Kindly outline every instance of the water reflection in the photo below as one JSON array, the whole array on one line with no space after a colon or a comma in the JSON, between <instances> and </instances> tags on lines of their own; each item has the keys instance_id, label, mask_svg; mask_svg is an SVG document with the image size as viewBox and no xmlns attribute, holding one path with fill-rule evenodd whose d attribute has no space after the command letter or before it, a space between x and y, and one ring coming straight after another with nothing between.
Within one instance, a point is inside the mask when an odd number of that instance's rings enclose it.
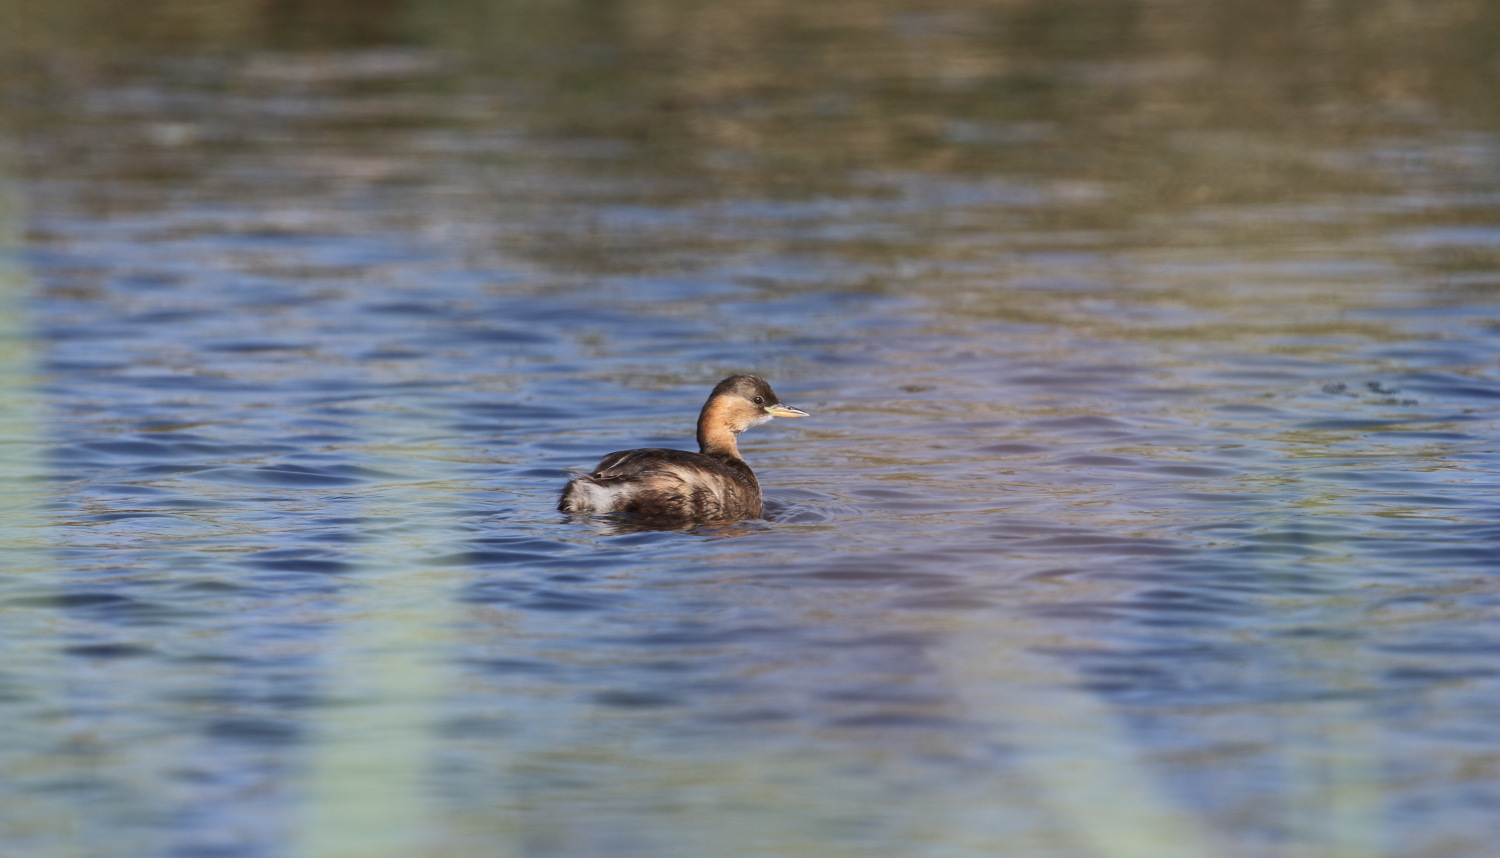
<instances>
[{"instance_id":1,"label":"water reflection","mask_svg":"<svg viewBox=\"0 0 1500 858\"><path fill-rule=\"evenodd\" d=\"M721 539L741 537L763 532L769 527L763 520L706 523L696 522L666 523L659 521L645 521L627 516L607 515L564 516L569 522L588 527L601 536L622 536L659 531L668 531L689 534L708 539Z\"/></svg>"},{"instance_id":2,"label":"water reflection","mask_svg":"<svg viewBox=\"0 0 1500 858\"><path fill-rule=\"evenodd\" d=\"M1489 5L1452 0L1413 19L1398 5L962 4L418 3L109 7L54 3L0 33L12 74L1 85L27 205L2 352L7 579L0 700L11 733L0 837L29 854L860 855L1489 855L1495 733L1494 503L1496 152ZM681 403L736 370L774 377L789 400L819 403L817 424L744 442L768 495L766 520L672 532L563 518L552 507L567 470L620 443L682 447Z\"/></svg>"}]
</instances>

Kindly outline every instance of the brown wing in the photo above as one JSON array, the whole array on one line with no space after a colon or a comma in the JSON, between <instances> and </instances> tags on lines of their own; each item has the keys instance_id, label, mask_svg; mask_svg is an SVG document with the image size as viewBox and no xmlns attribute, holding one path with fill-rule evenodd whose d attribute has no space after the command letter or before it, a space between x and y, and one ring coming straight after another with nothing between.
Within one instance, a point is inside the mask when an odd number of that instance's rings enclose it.
<instances>
[{"instance_id":1,"label":"brown wing","mask_svg":"<svg viewBox=\"0 0 1500 858\"><path fill-rule=\"evenodd\" d=\"M693 520L716 520L757 517L761 514L761 500L758 485L747 467L740 470L713 457L681 450L650 448L611 453L602 459L592 474L577 479L565 489L558 508L570 512L616 512L652 519Z\"/></svg>"},{"instance_id":2,"label":"brown wing","mask_svg":"<svg viewBox=\"0 0 1500 858\"><path fill-rule=\"evenodd\" d=\"M610 453L602 458L590 476L601 481L632 480L666 467L702 469L702 463L696 460L715 461L700 454L687 451L661 448L645 448Z\"/></svg>"}]
</instances>

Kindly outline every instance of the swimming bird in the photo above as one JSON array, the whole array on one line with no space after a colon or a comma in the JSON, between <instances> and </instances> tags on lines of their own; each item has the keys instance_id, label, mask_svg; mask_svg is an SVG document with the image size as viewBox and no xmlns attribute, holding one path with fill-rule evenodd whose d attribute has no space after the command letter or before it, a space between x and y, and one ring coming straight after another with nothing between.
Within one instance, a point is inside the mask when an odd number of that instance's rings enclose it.
<instances>
[{"instance_id":1,"label":"swimming bird","mask_svg":"<svg viewBox=\"0 0 1500 858\"><path fill-rule=\"evenodd\" d=\"M717 383L701 410L697 424L698 453L673 449L651 448L614 452L605 456L591 473L574 477L563 490L557 510L576 514L617 513L654 521L673 522L709 522L762 517L763 503L758 480L738 450L736 437L747 429L778 417L806 417L809 413L782 403L767 382L751 375L733 375Z\"/></svg>"}]
</instances>

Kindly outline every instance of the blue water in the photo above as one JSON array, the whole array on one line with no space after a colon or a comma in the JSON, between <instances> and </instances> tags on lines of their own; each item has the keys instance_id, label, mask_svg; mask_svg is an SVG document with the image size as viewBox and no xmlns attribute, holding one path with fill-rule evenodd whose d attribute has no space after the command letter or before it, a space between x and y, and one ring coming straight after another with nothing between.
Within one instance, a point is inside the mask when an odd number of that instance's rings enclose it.
<instances>
[{"instance_id":1,"label":"blue water","mask_svg":"<svg viewBox=\"0 0 1500 858\"><path fill-rule=\"evenodd\" d=\"M1200 188L1184 200L1128 171L1080 175L1073 162L1119 154L1060 120L953 126L943 144L1001 148L987 172L946 171L876 158L788 190L771 143L738 158L702 140L691 170L629 133L573 129L514 79L452 71L440 55L350 51L303 57L151 62L65 90L55 118L35 122L7 194L25 201L24 235L11 259L5 537L16 561L0 592L8 666L0 671L0 708L8 728L0 832L6 854L172 856L386 855L1485 856L1497 837L1500 613L1499 411L1500 137L1453 121L1408 133L1304 140L1286 153L1277 129L1175 137ZM767 519L662 532L558 515L553 504L569 472L628 446L686 446L708 387L730 372L759 373L813 418L758 427L740 440L767 493Z\"/></svg>"}]
</instances>

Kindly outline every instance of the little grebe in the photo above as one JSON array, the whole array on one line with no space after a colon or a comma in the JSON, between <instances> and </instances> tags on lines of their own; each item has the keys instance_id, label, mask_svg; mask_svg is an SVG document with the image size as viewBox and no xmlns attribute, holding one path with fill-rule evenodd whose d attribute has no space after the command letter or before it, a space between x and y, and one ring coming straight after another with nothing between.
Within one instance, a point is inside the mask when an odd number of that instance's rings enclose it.
<instances>
[{"instance_id":1,"label":"little grebe","mask_svg":"<svg viewBox=\"0 0 1500 858\"><path fill-rule=\"evenodd\" d=\"M681 450L652 448L616 452L606 455L591 474L576 476L563 490L557 509L570 513L621 513L646 519L681 521L718 521L761 517L763 508L758 480L737 449L736 435L775 417L805 417L807 412L782 404L767 382L755 376L735 375L718 382L701 410L697 425L698 453Z\"/></svg>"}]
</instances>

